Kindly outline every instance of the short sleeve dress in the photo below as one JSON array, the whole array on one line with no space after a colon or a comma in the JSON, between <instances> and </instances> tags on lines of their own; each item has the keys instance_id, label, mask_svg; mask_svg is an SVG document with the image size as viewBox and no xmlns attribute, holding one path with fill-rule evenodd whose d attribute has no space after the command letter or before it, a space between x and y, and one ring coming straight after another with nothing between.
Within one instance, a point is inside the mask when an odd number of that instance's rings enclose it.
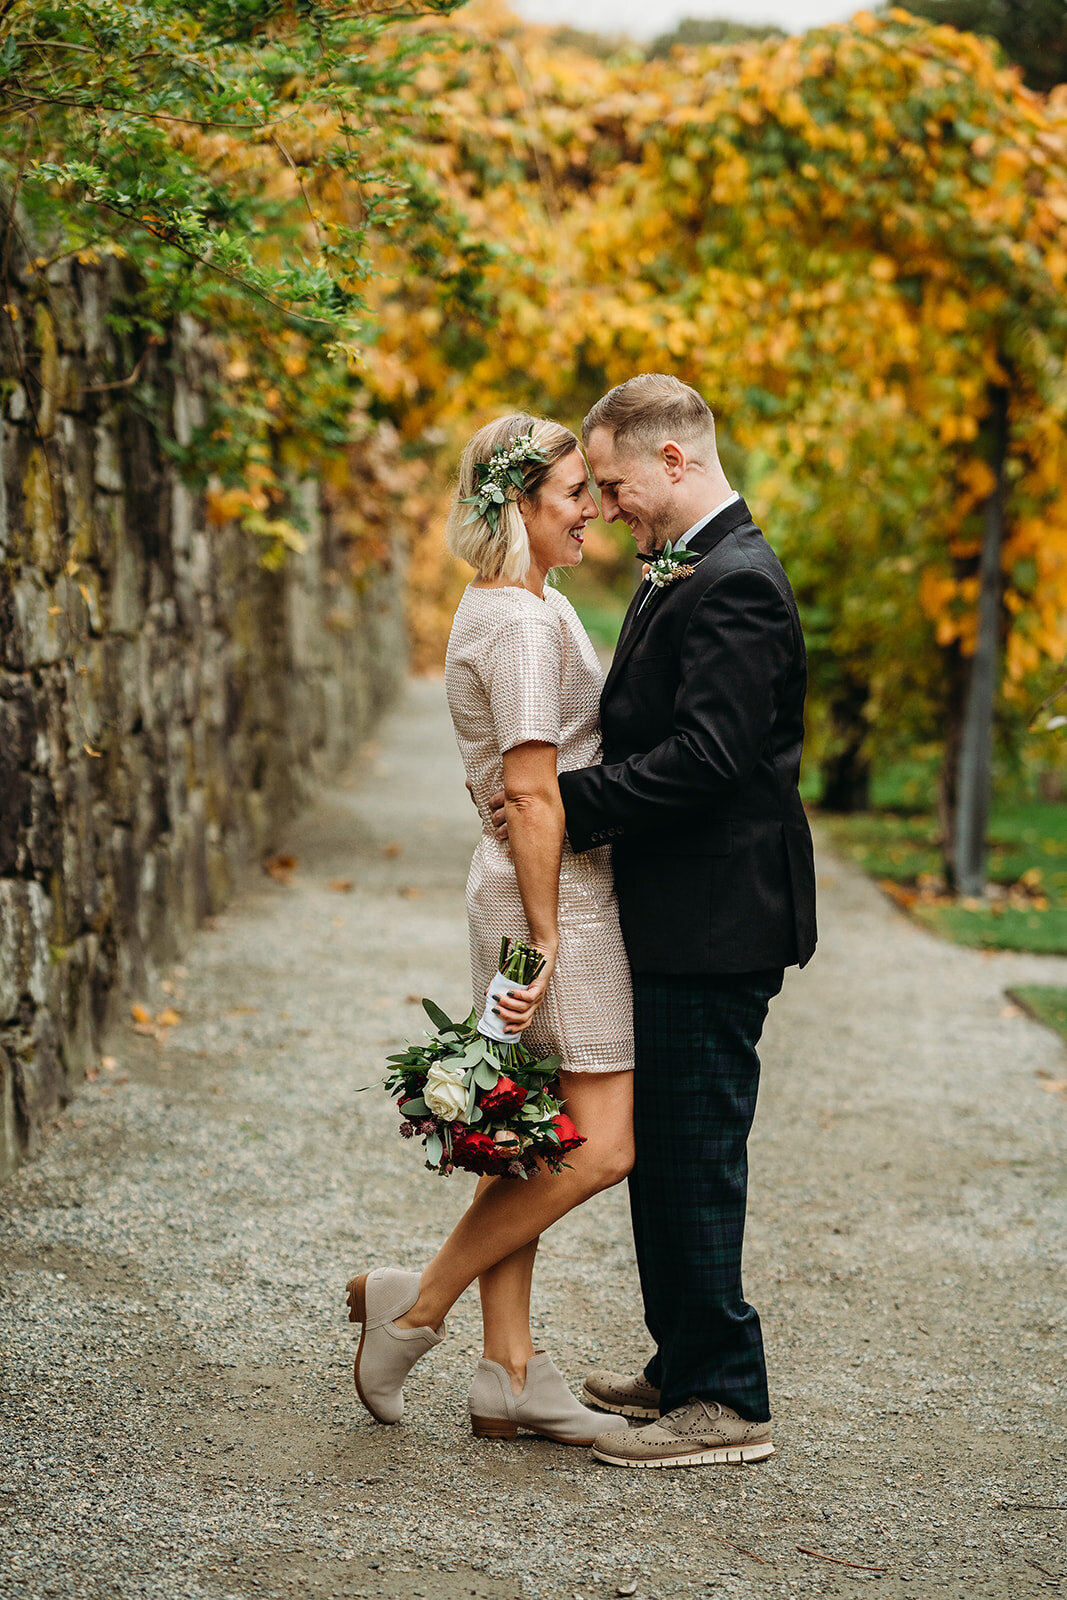
<instances>
[{"instance_id":1,"label":"short sleeve dress","mask_svg":"<svg viewBox=\"0 0 1067 1600\"><path fill-rule=\"evenodd\" d=\"M603 680L597 656L571 605L558 591L547 587L543 599L518 586L483 588L468 586L453 620L446 658L446 692L459 748L483 825L466 884L474 1003L479 1011L497 965L502 936L530 938L513 862L492 831L488 799L503 786L503 753L527 741L543 741L557 747L557 771L572 770L600 762L599 703ZM598 1072L633 1070L632 980L621 934L608 846L575 855L564 839L559 890L560 955L545 999L522 1040L538 1057L558 1053L567 1071Z\"/></svg>"}]
</instances>

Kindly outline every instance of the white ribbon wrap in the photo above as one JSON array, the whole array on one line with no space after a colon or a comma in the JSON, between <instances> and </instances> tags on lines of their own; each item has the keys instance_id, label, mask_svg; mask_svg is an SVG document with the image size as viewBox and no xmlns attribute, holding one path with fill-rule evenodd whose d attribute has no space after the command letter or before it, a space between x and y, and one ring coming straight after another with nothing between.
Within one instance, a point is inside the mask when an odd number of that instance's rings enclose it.
<instances>
[{"instance_id":1,"label":"white ribbon wrap","mask_svg":"<svg viewBox=\"0 0 1067 1600\"><path fill-rule=\"evenodd\" d=\"M496 1042L508 1044L517 1043L521 1038L521 1032L508 1032L502 1017L493 1014L494 1004L501 995L522 986L497 971L490 983L483 1015L477 1025L477 1031L482 1035Z\"/></svg>"}]
</instances>

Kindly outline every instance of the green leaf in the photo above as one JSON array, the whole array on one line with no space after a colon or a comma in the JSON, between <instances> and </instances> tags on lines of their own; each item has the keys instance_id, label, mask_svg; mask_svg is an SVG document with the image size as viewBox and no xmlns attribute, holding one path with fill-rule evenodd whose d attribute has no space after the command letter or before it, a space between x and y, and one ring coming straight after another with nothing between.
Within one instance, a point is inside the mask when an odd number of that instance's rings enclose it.
<instances>
[{"instance_id":1,"label":"green leaf","mask_svg":"<svg viewBox=\"0 0 1067 1600\"><path fill-rule=\"evenodd\" d=\"M423 998L422 1003L423 1009L439 1031L454 1031L456 1026L436 1003L427 998Z\"/></svg>"},{"instance_id":2,"label":"green leaf","mask_svg":"<svg viewBox=\"0 0 1067 1600\"><path fill-rule=\"evenodd\" d=\"M542 1077L549 1078L556 1076L562 1067L562 1056L554 1055L529 1065L524 1070L531 1074L535 1074Z\"/></svg>"},{"instance_id":3,"label":"green leaf","mask_svg":"<svg viewBox=\"0 0 1067 1600\"><path fill-rule=\"evenodd\" d=\"M424 1099L420 1097L414 1097L404 1102L402 1109L405 1116L409 1118L418 1117L424 1117L430 1114L429 1109Z\"/></svg>"},{"instance_id":4,"label":"green leaf","mask_svg":"<svg viewBox=\"0 0 1067 1600\"><path fill-rule=\"evenodd\" d=\"M441 1137L435 1132L427 1137L425 1146L427 1159L431 1166L439 1166L443 1153L444 1147Z\"/></svg>"},{"instance_id":5,"label":"green leaf","mask_svg":"<svg viewBox=\"0 0 1067 1600\"><path fill-rule=\"evenodd\" d=\"M489 1090L495 1087L501 1075L500 1071L493 1066L487 1061L482 1061L474 1069L473 1076L476 1086Z\"/></svg>"}]
</instances>

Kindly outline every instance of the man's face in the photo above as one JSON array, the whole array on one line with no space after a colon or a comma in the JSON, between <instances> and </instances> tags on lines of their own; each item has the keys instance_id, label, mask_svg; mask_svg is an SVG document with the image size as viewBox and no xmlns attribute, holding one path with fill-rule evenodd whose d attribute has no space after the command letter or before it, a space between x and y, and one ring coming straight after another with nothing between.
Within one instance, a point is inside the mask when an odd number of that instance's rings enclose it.
<instances>
[{"instance_id":1,"label":"man's face","mask_svg":"<svg viewBox=\"0 0 1067 1600\"><path fill-rule=\"evenodd\" d=\"M592 474L600 490L603 516L606 521L622 520L628 525L635 540L638 555L647 558L659 554L668 540L680 535L688 524L678 525L677 490L661 454L621 454L616 451L614 436L607 428L598 427L590 434L586 451Z\"/></svg>"}]
</instances>

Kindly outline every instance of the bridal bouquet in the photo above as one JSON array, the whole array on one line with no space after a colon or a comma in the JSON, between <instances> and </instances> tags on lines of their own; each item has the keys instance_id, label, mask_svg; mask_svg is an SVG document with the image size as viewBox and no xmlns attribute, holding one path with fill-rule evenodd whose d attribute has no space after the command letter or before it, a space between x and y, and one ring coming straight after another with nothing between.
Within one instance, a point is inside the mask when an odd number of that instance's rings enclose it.
<instances>
[{"instance_id":1,"label":"bridal bouquet","mask_svg":"<svg viewBox=\"0 0 1067 1600\"><path fill-rule=\"evenodd\" d=\"M559 1055L537 1061L515 1036L507 1036L492 1013L493 991L497 984L527 986L543 967L543 956L531 946L503 940L499 967L481 1020L474 1011L462 1022L453 1022L431 999L421 1002L436 1031L425 1044L411 1045L401 1054L390 1056L385 1088L397 1099L403 1138L423 1137L427 1168L446 1176L457 1167L481 1174L528 1178L541 1162L554 1172L560 1172L565 1154L586 1142L562 1108L556 1080L561 1063Z\"/></svg>"}]
</instances>

